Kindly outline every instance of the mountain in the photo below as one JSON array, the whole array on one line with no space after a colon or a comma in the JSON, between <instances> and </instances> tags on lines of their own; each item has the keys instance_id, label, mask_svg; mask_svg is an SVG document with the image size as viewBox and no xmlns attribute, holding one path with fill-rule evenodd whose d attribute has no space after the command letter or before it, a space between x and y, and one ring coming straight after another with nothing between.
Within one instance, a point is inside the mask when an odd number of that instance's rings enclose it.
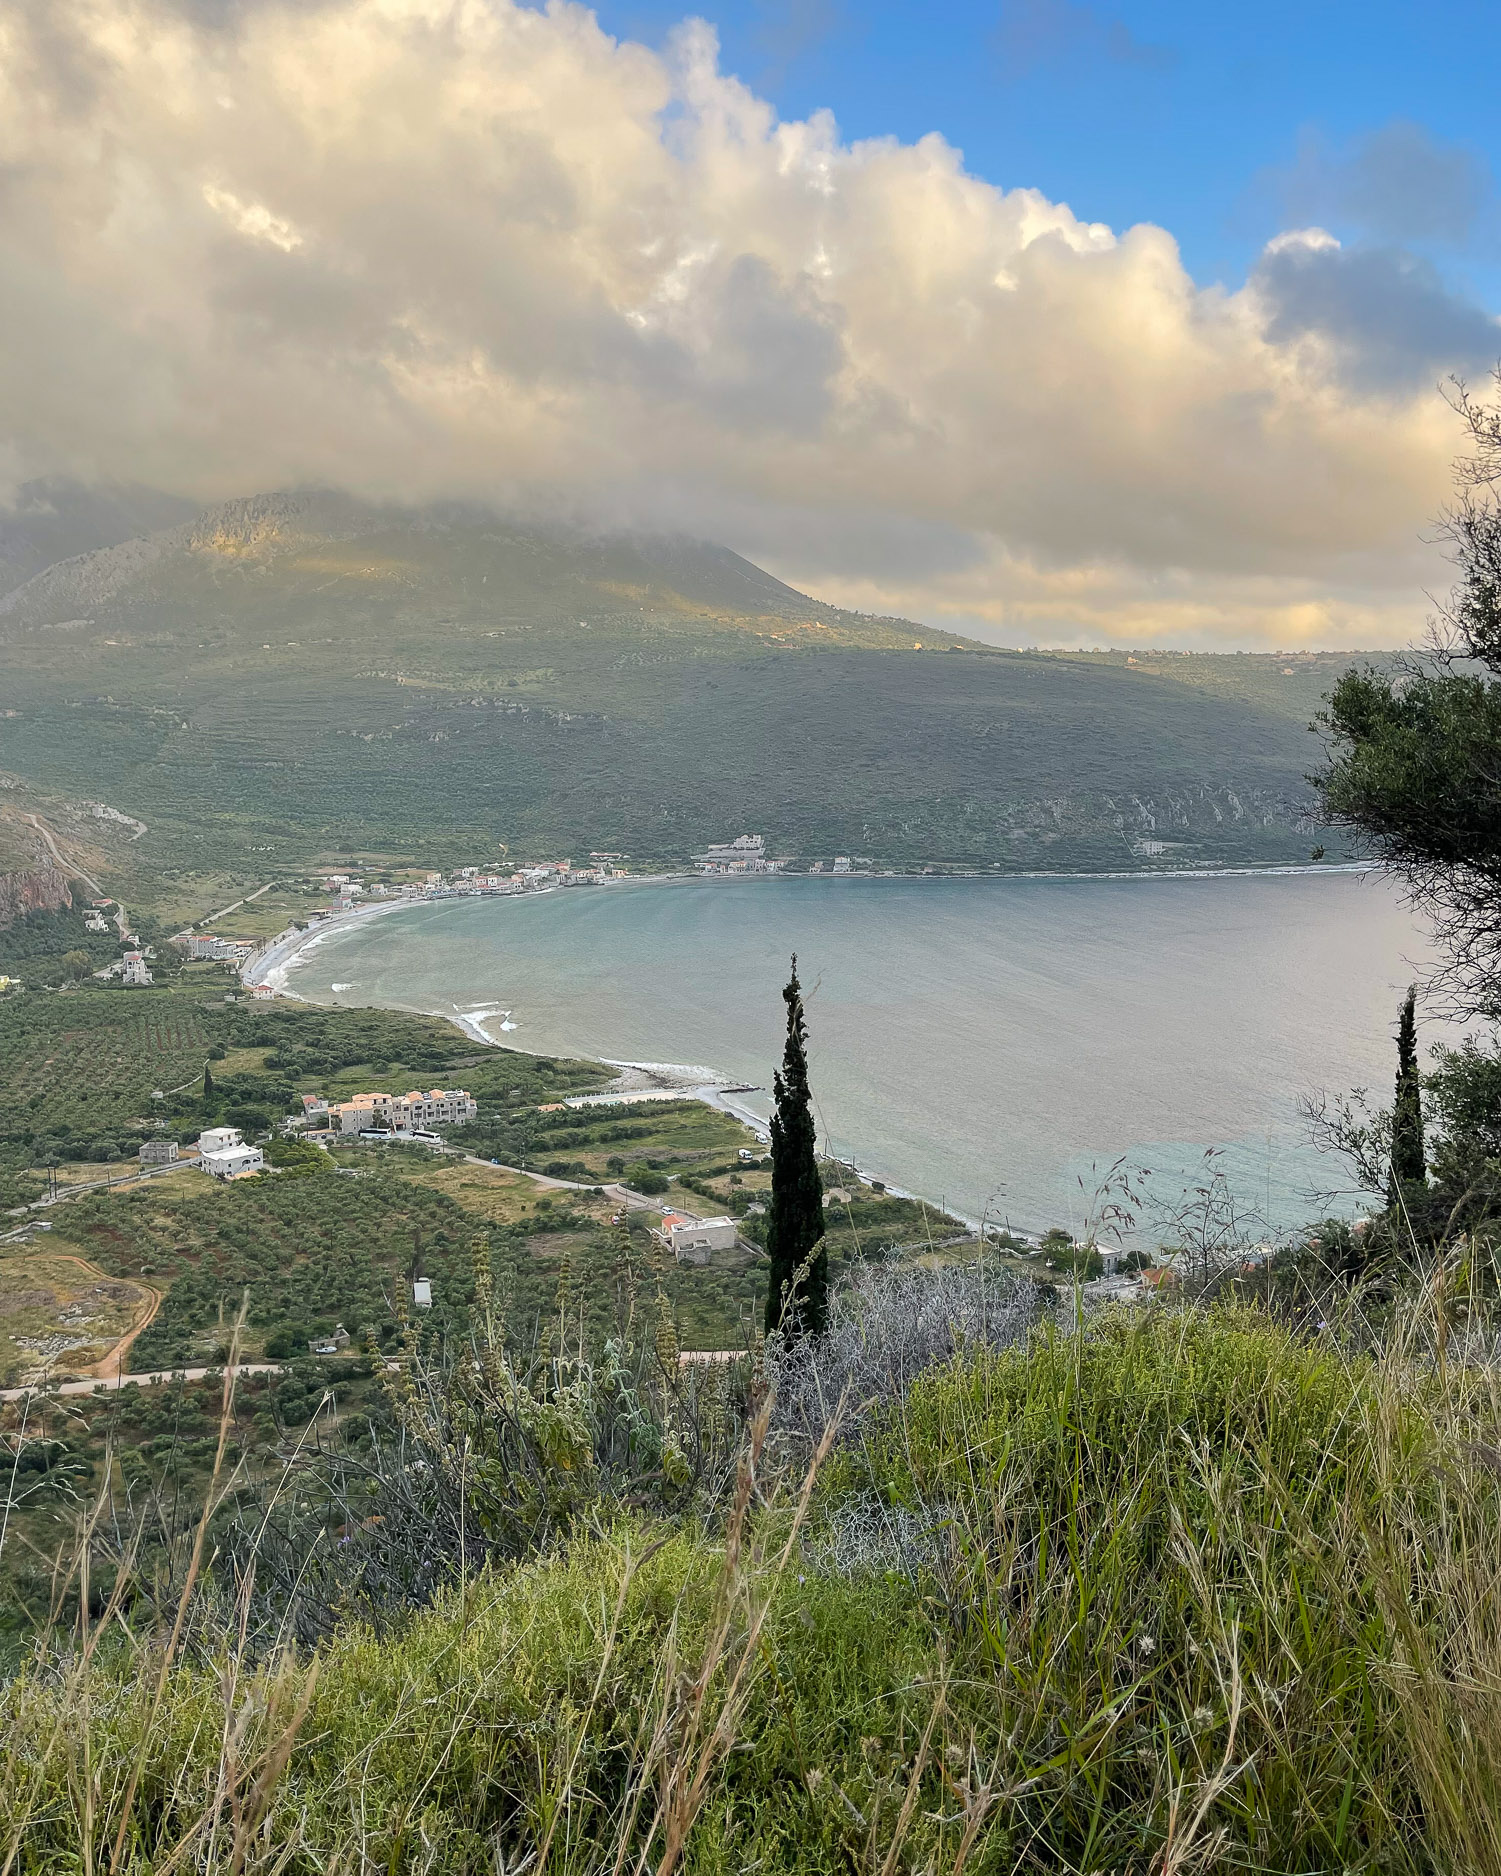
<instances>
[{"instance_id":1,"label":"mountain","mask_svg":"<svg viewBox=\"0 0 1501 1876\"><path fill-rule=\"evenodd\" d=\"M602 848L669 862L747 828L765 833L773 851L809 861L849 852L884 864L1062 869L1295 860L1308 855L1307 722L1346 659L1035 654L999 651L910 624L843 611L800 593L726 548L693 539L566 526L453 505L411 511L308 491L235 501L47 565L0 600L0 766L44 788L103 799L151 825L131 857L164 872L250 877L271 861L352 848L430 856Z\"/></svg>"},{"instance_id":2,"label":"mountain","mask_svg":"<svg viewBox=\"0 0 1501 1876\"><path fill-rule=\"evenodd\" d=\"M0 596L7 593L61 560L85 555L187 520L196 512L193 504L156 491L131 487L90 488L65 478L34 480L22 485L6 507L0 507Z\"/></svg>"}]
</instances>

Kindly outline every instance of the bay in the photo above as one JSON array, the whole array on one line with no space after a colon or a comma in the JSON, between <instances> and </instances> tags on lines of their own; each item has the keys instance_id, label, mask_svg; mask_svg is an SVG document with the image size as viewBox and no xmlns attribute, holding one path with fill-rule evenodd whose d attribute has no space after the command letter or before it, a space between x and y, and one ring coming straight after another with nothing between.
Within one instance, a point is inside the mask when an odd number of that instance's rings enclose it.
<instances>
[{"instance_id":1,"label":"bay","mask_svg":"<svg viewBox=\"0 0 1501 1876\"><path fill-rule=\"evenodd\" d=\"M307 999L479 1015L497 1039L532 1052L691 1065L768 1089L782 1043L782 985L794 950L808 995L812 1077L827 1145L876 1175L974 1216L1008 1219L1017 1229L1086 1225L1098 1187L1118 1159L1150 1172L1156 1207L1170 1207L1214 1166L1277 1229L1355 1203L1341 1164L1313 1151L1296 1108L1300 1094L1366 1085L1386 1099L1394 1067L1393 1027L1398 998L1423 961L1422 936L1388 884L1374 874L1327 873L1124 879L767 878L641 881L508 898L441 899L333 929L293 961L284 981ZM765 1092L746 1103L765 1114Z\"/></svg>"}]
</instances>

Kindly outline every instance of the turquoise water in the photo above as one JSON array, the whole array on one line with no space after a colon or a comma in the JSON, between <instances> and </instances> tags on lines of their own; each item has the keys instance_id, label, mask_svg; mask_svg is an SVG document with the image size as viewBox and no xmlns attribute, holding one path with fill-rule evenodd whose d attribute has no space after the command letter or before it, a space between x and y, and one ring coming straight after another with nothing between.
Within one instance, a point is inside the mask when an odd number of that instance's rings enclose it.
<instances>
[{"instance_id":1,"label":"turquoise water","mask_svg":"<svg viewBox=\"0 0 1501 1876\"><path fill-rule=\"evenodd\" d=\"M1159 1203L1171 1203L1200 1176L1203 1150L1214 1147L1242 1202L1284 1225L1325 1210L1344 1172L1308 1146L1295 1106L1301 1093L1366 1084L1384 1095L1392 1076L1395 1007L1423 946L1413 921L1374 875L1308 874L1187 879L735 879L627 883L506 899L459 899L419 905L331 932L290 970L287 985L306 998L443 1012L509 1011L512 1027L500 1038L500 1016L483 1018L500 1039L532 1051L700 1065L767 1086L781 1047L781 989L794 948L808 993L812 1078L828 1143L862 1167L976 1217L985 1209L1023 1229L1084 1223L1095 1185L1120 1155L1149 1170Z\"/></svg>"}]
</instances>

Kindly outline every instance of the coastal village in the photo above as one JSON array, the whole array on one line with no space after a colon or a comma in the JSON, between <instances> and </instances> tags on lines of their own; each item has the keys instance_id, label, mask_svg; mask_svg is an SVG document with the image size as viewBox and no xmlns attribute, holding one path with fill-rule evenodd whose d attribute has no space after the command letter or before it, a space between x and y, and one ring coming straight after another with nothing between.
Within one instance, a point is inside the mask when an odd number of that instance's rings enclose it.
<instances>
[{"instance_id":1,"label":"coastal village","mask_svg":"<svg viewBox=\"0 0 1501 1876\"><path fill-rule=\"evenodd\" d=\"M381 1167L430 1161L538 1194L535 1205L583 1208L596 1227L628 1222L658 1246L669 1270L701 1272L712 1285L746 1281L761 1261L766 1212L764 1125L732 1098L738 1090L636 1085L626 1079L604 1092L535 1101L534 1114L553 1153L497 1152L489 1139L498 1121L514 1127L519 1115L482 1073L475 1090L447 1079L416 1084L339 1076L322 1090L303 1073L268 1112L242 1117L243 1094L210 1098L219 1063L203 1068L202 1118L167 1121L171 1077L135 1110L136 1139L111 1150L112 1165L86 1166L91 1156L63 1143L63 1174L45 1165L47 1193L15 1210L0 1238L20 1250L54 1228L50 1206L101 1191L167 1191L161 1180L245 1191L278 1188L287 1175L318 1169L357 1178L382 1177ZM201 921L167 934L143 920L140 933L119 902L100 897L81 909L91 938L120 937L121 955L88 975L151 1025L162 994L226 1005L280 1002L289 1017L301 1000L284 989L286 961L325 929L380 910L452 898L523 895L612 884L634 879L625 853L599 851L577 866L572 858L459 864L446 872L363 854L259 889ZM831 1221L847 1212L854 1254L867 1231L891 1237L889 1253L945 1261L984 1245L1047 1282L1079 1280L1090 1302L1142 1295L1175 1275L1056 1232L1042 1239L955 1216L830 1159L824 1184ZM566 1158L557 1149L593 1137L588 1128L618 1128L600 1138L639 1136L639 1104L720 1113L715 1124L744 1129L726 1159L682 1158L670 1125L665 1159L611 1154ZM741 833L696 852L693 871L705 880L764 877L792 870L759 833ZM273 1052L234 1046L229 1077L277 1066ZM432 1283L416 1268L405 1275L405 1308L434 1308ZM856 876L867 862L837 854L826 864L830 874ZM357 1058L380 1072L387 1050ZM897 1233L883 1219L910 1208ZM89 990L75 971L63 991ZM567 1118L587 1106L591 1120Z\"/></svg>"},{"instance_id":2,"label":"coastal village","mask_svg":"<svg viewBox=\"0 0 1501 1876\"><path fill-rule=\"evenodd\" d=\"M633 872L626 853L595 850L584 865L567 858L461 864L448 870L402 867L375 860L348 859L342 867L323 869L279 887L294 915L284 927L248 936L242 930L215 929L234 913L242 925L248 908L272 888L273 882L222 910L188 925L167 939L177 962L226 964L242 977L248 995L263 1001L282 993L262 966L272 952L282 954L303 935L344 917L380 908L458 898L507 897L665 876L659 869ZM871 873L869 857L845 855L803 861L770 852L763 834L743 833L693 854L690 877L725 878L778 875L795 871L809 876L856 877ZM101 896L84 907L84 928L91 937L103 937L115 926L123 948L119 956L89 973L96 982L143 990L155 985L163 965L162 941L147 943L129 929L127 909L114 899ZM23 988L20 978L0 974L0 995Z\"/></svg>"},{"instance_id":3,"label":"coastal village","mask_svg":"<svg viewBox=\"0 0 1501 1876\"><path fill-rule=\"evenodd\" d=\"M576 889L659 875L633 874L622 852L595 851L580 865L570 857L504 864L463 864L448 871L424 870L397 876L375 865L351 861L342 868L320 872L315 881L326 902L306 909L301 919L259 942L210 930L211 920L178 933L171 941L189 960L229 963L241 973L252 996L263 999L278 995L278 986L263 967L272 952L282 955L302 934L339 919L376 908L460 898L510 897L562 889ZM764 835L747 833L711 845L693 857L693 872L703 878L775 875L789 870L789 859L769 854ZM152 984L153 949L134 950L96 976L131 986ZM816 860L806 870L813 874L850 875L862 872L869 862L847 856L834 856L828 864Z\"/></svg>"}]
</instances>

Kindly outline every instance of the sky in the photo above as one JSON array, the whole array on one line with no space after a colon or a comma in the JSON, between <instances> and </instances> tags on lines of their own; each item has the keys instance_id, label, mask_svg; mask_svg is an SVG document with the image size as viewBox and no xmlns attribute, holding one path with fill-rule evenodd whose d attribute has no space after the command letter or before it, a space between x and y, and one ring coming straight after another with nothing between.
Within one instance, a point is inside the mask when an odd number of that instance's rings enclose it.
<instances>
[{"instance_id":1,"label":"sky","mask_svg":"<svg viewBox=\"0 0 1501 1876\"><path fill-rule=\"evenodd\" d=\"M1436 262L1453 285L1494 303L1501 285L1501 227L1493 188L1501 147L1495 88L1501 57L1501 11L1489 0L1441 0L1431 5L1305 0L1301 3L1080 5L1077 0L947 0L943 7L836 0L736 0L712 9L723 63L792 120L829 108L847 139L894 136L910 142L939 129L975 174L1003 187L1028 186L1118 230L1146 220L1169 229L1196 281L1242 284L1264 243L1297 221L1317 221L1348 242L1397 243ZM680 7L625 0L598 10L607 30L660 46L683 15Z\"/></svg>"},{"instance_id":2,"label":"sky","mask_svg":"<svg viewBox=\"0 0 1501 1876\"><path fill-rule=\"evenodd\" d=\"M1501 7L1468 3L1217 6L1009 0L922 7L831 0L727 0L702 16L653 0L533 7L502 0L0 0L0 501L44 476L145 484L204 501L308 483L409 502L458 495L575 519L718 537L821 598L1010 643L1374 649L1416 636L1447 574L1432 537L1460 436L1439 388L1454 373L1480 386L1501 352L1501 224L1494 77L1501 64Z\"/></svg>"}]
</instances>

